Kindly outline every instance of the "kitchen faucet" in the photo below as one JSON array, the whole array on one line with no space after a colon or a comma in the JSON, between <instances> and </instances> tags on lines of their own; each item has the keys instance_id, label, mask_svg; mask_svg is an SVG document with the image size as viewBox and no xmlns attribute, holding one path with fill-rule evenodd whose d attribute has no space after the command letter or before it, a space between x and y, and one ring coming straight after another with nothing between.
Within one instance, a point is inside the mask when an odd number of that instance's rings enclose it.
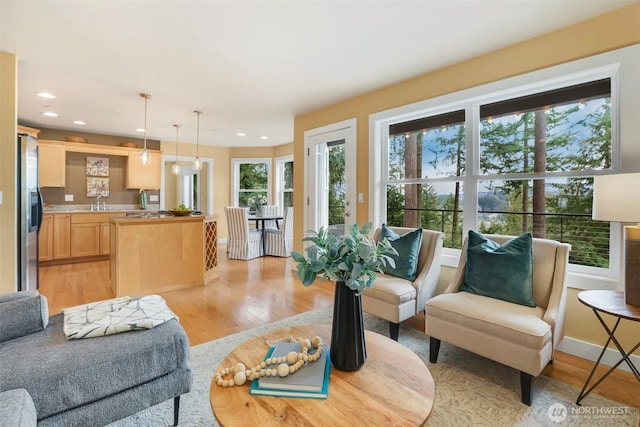
<instances>
[{"instance_id":1,"label":"kitchen faucet","mask_svg":"<svg viewBox=\"0 0 640 427\"><path fill-rule=\"evenodd\" d=\"M96 197L96 211L99 211L100 209L100 203L99 201L101 196L99 193Z\"/></svg>"}]
</instances>

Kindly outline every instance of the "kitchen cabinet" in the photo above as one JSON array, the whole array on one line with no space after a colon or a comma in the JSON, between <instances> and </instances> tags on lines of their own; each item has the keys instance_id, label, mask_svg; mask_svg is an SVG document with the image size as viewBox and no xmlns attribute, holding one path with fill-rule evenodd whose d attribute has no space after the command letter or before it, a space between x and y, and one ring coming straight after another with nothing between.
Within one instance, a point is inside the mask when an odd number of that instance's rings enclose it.
<instances>
[{"instance_id":1,"label":"kitchen cabinet","mask_svg":"<svg viewBox=\"0 0 640 427\"><path fill-rule=\"evenodd\" d=\"M161 176L162 160L160 152L150 152L151 158L150 164L144 166L140 161L139 154L141 150L129 151L127 166L126 186L128 189L155 190L160 189L161 183Z\"/></svg>"},{"instance_id":2,"label":"kitchen cabinet","mask_svg":"<svg viewBox=\"0 0 640 427\"><path fill-rule=\"evenodd\" d=\"M49 144L39 144L38 149L39 156L38 167L39 183L40 187L65 187L66 181L66 152L64 146Z\"/></svg>"},{"instance_id":3,"label":"kitchen cabinet","mask_svg":"<svg viewBox=\"0 0 640 427\"><path fill-rule=\"evenodd\" d=\"M38 254L39 261L49 261L53 259L53 214L43 215L43 216L38 237L39 241Z\"/></svg>"},{"instance_id":4,"label":"kitchen cabinet","mask_svg":"<svg viewBox=\"0 0 640 427\"><path fill-rule=\"evenodd\" d=\"M70 221L71 215L67 213L53 214L53 259L62 259L71 257L70 242Z\"/></svg>"},{"instance_id":5,"label":"kitchen cabinet","mask_svg":"<svg viewBox=\"0 0 640 427\"><path fill-rule=\"evenodd\" d=\"M73 214L71 217L71 258L86 257L91 257L104 255L108 255L110 251L110 236L109 219L113 216L119 216L123 213L109 212L111 213L87 213Z\"/></svg>"},{"instance_id":6,"label":"kitchen cabinet","mask_svg":"<svg viewBox=\"0 0 640 427\"><path fill-rule=\"evenodd\" d=\"M49 261L68 258L70 257L70 214L50 214L43 214L43 219L39 233L39 261Z\"/></svg>"}]
</instances>

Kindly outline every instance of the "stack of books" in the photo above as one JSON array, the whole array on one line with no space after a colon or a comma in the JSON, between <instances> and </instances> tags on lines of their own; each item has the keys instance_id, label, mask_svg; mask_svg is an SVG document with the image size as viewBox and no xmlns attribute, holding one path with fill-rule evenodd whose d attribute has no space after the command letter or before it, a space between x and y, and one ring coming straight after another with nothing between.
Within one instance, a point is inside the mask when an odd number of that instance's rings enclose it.
<instances>
[{"instance_id":1,"label":"stack of books","mask_svg":"<svg viewBox=\"0 0 640 427\"><path fill-rule=\"evenodd\" d=\"M315 362L309 362L296 372L285 377L274 376L276 377L262 377L253 381L250 387L250 394L255 395L280 396L285 397L303 398L326 399L328 395L328 390L331 362L328 356L329 352L329 348L325 346L321 355ZM284 357L291 351L299 353L301 348L299 343L281 341L276 346L270 348L265 358Z\"/></svg>"}]
</instances>

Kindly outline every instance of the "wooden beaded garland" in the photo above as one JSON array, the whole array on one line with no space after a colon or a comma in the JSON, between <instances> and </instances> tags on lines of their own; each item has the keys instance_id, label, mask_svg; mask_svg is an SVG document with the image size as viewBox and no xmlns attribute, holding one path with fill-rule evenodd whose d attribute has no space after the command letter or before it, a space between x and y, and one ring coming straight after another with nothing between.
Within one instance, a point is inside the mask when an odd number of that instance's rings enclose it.
<instances>
[{"instance_id":1,"label":"wooden beaded garland","mask_svg":"<svg viewBox=\"0 0 640 427\"><path fill-rule=\"evenodd\" d=\"M230 387L236 385L242 385L264 376L276 376L285 377L296 372L303 367L306 363L318 360L323 350L323 343L321 338L317 336L311 339L289 337L280 341L298 342L301 346L301 352L297 353L293 351L282 357L268 358L249 370L243 363L238 363L232 367L228 368L224 368L215 374L215 381L218 386L225 387ZM315 353L309 355L309 351L312 346L317 348ZM233 379L223 379L228 375L233 375ZM278 365L274 368L268 367L272 365Z\"/></svg>"}]
</instances>

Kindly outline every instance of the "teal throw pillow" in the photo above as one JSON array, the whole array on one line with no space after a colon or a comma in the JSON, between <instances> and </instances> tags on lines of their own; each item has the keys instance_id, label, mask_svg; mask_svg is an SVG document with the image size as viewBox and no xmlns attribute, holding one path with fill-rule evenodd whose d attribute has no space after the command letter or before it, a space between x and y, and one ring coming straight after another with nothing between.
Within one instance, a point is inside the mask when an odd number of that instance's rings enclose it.
<instances>
[{"instance_id":1,"label":"teal throw pillow","mask_svg":"<svg viewBox=\"0 0 640 427\"><path fill-rule=\"evenodd\" d=\"M464 283L460 286L460 290L499 299L526 306L532 307L536 306L533 296L533 260L532 237L531 233L526 233L512 239L501 245L470 229L468 238L467 257Z\"/></svg>"},{"instance_id":2,"label":"teal throw pillow","mask_svg":"<svg viewBox=\"0 0 640 427\"><path fill-rule=\"evenodd\" d=\"M422 238L422 228L416 229L402 235L398 234L389 228L386 224L382 224L378 239L381 241L386 238L394 249L398 252L398 255L391 255L395 262L395 268L390 265L383 267L384 273L405 279L413 282L417 276L417 269Z\"/></svg>"}]
</instances>

